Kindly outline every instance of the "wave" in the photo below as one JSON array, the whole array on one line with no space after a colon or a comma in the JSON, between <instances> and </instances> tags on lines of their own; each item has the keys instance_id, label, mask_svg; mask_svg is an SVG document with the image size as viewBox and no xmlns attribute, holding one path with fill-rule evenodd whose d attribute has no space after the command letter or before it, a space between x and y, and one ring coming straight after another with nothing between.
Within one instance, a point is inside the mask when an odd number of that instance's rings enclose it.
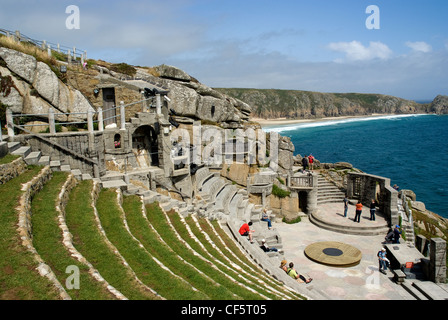
<instances>
[{"instance_id":1,"label":"wave","mask_svg":"<svg viewBox=\"0 0 448 320\"><path fill-rule=\"evenodd\" d=\"M402 115L395 115L373 116L363 117L349 118L330 120L322 120L303 123L289 124L270 126L263 127L263 130L267 132L277 132L277 133L289 131L296 130L304 128L310 128L336 125L348 123L367 121L385 120L396 121L403 119L401 118L416 117L425 116L430 114L404 114Z\"/></svg>"}]
</instances>

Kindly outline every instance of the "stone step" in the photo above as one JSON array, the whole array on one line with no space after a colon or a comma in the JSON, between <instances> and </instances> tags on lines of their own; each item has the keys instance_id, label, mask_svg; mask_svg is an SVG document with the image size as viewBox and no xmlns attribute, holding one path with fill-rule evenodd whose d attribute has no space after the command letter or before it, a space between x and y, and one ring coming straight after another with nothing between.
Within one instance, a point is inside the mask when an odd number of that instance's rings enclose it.
<instances>
[{"instance_id":1,"label":"stone step","mask_svg":"<svg viewBox=\"0 0 448 320\"><path fill-rule=\"evenodd\" d=\"M381 235L386 234L389 229L387 226L360 226L355 222L353 226L347 225L341 225L322 220L315 214L309 214L309 218L312 223L324 229L336 232L349 234L356 235L366 235L364 236Z\"/></svg>"},{"instance_id":2,"label":"stone step","mask_svg":"<svg viewBox=\"0 0 448 320\"><path fill-rule=\"evenodd\" d=\"M92 178L90 174L82 174L81 178L83 181L86 180L92 180Z\"/></svg>"},{"instance_id":3,"label":"stone step","mask_svg":"<svg viewBox=\"0 0 448 320\"><path fill-rule=\"evenodd\" d=\"M140 189L140 188L132 184L129 184L127 190L123 193L126 195L134 195L138 194L138 193Z\"/></svg>"},{"instance_id":4,"label":"stone step","mask_svg":"<svg viewBox=\"0 0 448 320\"><path fill-rule=\"evenodd\" d=\"M26 158L31 152L31 148L27 146L22 146L15 150L16 151L11 152L11 154L16 155L22 156L22 157Z\"/></svg>"},{"instance_id":5,"label":"stone step","mask_svg":"<svg viewBox=\"0 0 448 320\"><path fill-rule=\"evenodd\" d=\"M427 299L432 300L448 300L448 292L446 291L441 287L435 283L430 281L414 281L412 284L415 288L423 294Z\"/></svg>"},{"instance_id":6,"label":"stone step","mask_svg":"<svg viewBox=\"0 0 448 320\"><path fill-rule=\"evenodd\" d=\"M124 191L127 190L128 186L123 180L112 180L110 181L101 181L101 184L103 188L119 188Z\"/></svg>"},{"instance_id":7,"label":"stone step","mask_svg":"<svg viewBox=\"0 0 448 320\"><path fill-rule=\"evenodd\" d=\"M327 193L332 193L345 194L344 192L337 188L332 187L328 187L324 188L319 187L318 190L318 194Z\"/></svg>"},{"instance_id":8,"label":"stone step","mask_svg":"<svg viewBox=\"0 0 448 320\"><path fill-rule=\"evenodd\" d=\"M329 197L327 198L318 198L317 203L318 204L333 203L337 203L342 202L344 198Z\"/></svg>"},{"instance_id":9,"label":"stone step","mask_svg":"<svg viewBox=\"0 0 448 320\"><path fill-rule=\"evenodd\" d=\"M8 148L10 153L11 153L15 151L20 148L21 144L18 142L8 142Z\"/></svg>"},{"instance_id":10,"label":"stone step","mask_svg":"<svg viewBox=\"0 0 448 320\"><path fill-rule=\"evenodd\" d=\"M332 196L336 196L344 198L345 196L345 194L340 192L318 192L317 195L319 197Z\"/></svg>"},{"instance_id":11,"label":"stone step","mask_svg":"<svg viewBox=\"0 0 448 320\"><path fill-rule=\"evenodd\" d=\"M71 169L71 173L75 176L76 179L81 180L82 178L82 172L78 169L73 169L72 171Z\"/></svg>"},{"instance_id":12,"label":"stone step","mask_svg":"<svg viewBox=\"0 0 448 320\"><path fill-rule=\"evenodd\" d=\"M401 284L403 288L415 298L415 299L420 300L428 300L428 299L421 291L414 287L412 282L406 279L405 279L403 283Z\"/></svg>"},{"instance_id":13,"label":"stone step","mask_svg":"<svg viewBox=\"0 0 448 320\"><path fill-rule=\"evenodd\" d=\"M61 165L60 168L61 171L64 172L71 172L71 168L70 165Z\"/></svg>"},{"instance_id":14,"label":"stone step","mask_svg":"<svg viewBox=\"0 0 448 320\"><path fill-rule=\"evenodd\" d=\"M28 154L29 155L24 158L25 162L29 165L36 165L38 164L41 157L41 152L39 151L35 151L37 152L32 152Z\"/></svg>"},{"instance_id":15,"label":"stone step","mask_svg":"<svg viewBox=\"0 0 448 320\"><path fill-rule=\"evenodd\" d=\"M52 171L61 171L61 162L58 160L50 160L50 163L49 164Z\"/></svg>"},{"instance_id":16,"label":"stone step","mask_svg":"<svg viewBox=\"0 0 448 320\"><path fill-rule=\"evenodd\" d=\"M46 166L50 164L50 157L48 156L41 156L37 164L42 166Z\"/></svg>"},{"instance_id":17,"label":"stone step","mask_svg":"<svg viewBox=\"0 0 448 320\"><path fill-rule=\"evenodd\" d=\"M9 153L9 151L8 147L7 142L0 141L0 158L4 157L5 156Z\"/></svg>"},{"instance_id":18,"label":"stone step","mask_svg":"<svg viewBox=\"0 0 448 320\"><path fill-rule=\"evenodd\" d=\"M145 193L144 197L143 195L143 200L145 204L149 204L155 202L160 202L161 200L161 195L155 192L151 191L147 192L149 193Z\"/></svg>"},{"instance_id":19,"label":"stone step","mask_svg":"<svg viewBox=\"0 0 448 320\"><path fill-rule=\"evenodd\" d=\"M124 181L124 177L125 177L124 173L112 171L108 171L105 175L101 177L102 182L103 181L107 181L122 180Z\"/></svg>"}]
</instances>

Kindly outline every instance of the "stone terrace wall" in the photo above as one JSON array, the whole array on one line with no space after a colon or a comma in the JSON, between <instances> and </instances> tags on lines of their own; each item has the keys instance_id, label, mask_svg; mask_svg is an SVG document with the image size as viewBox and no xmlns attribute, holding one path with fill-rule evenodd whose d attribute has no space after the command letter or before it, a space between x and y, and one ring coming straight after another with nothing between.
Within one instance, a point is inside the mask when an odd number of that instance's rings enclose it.
<instances>
[{"instance_id":1,"label":"stone terrace wall","mask_svg":"<svg viewBox=\"0 0 448 320\"><path fill-rule=\"evenodd\" d=\"M27 166L25 162L22 157L19 158L11 162L6 164L0 165L0 184L4 184L10 180L16 177L25 171Z\"/></svg>"}]
</instances>

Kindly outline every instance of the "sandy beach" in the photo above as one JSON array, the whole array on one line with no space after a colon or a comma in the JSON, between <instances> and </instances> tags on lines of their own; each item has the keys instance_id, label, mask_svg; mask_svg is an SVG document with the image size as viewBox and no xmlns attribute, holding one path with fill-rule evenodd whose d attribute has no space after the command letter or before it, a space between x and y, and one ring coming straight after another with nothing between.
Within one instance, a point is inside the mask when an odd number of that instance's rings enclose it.
<instances>
[{"instance_id":1,"label":"sandy beach","mask_svg":"<svg viewBox=\"0 0 448 320\"><path fill-rule=\"evenodd\" d=\"M305 119L291 119L283 118L269 119L255 118L257 117L250 118L250 121L258 122L262 127L277 126L305 123L320 122L332 121L337 120L354 119L359 118L378 117L397 116L397 114L372 114L368 115L350 116L327 117L323 118Z\"/></svg>"}]
</instances>

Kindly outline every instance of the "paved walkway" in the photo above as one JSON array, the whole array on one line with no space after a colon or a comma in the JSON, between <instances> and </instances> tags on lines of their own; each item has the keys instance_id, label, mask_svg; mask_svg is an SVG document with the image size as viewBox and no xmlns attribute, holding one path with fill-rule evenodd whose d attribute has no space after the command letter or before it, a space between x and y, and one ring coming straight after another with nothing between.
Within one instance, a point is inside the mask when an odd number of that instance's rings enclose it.
<instances>
[{"instance_id":1,"label":"paved walkway","mask_svg":"<svg viewBox=\"0 0 448 320\"><path fill-rule=\"evenodd\" d=\"M392 274L389 270L386 276L378 271L378 260L376 254L381 248L385 235L367 236L351 235L322 229L312 224L306 216L300 223L290 225L283 223L278 223L274 225L281 236L284 250L284 255L287 260L294 263L296 270L313 278L311 284L302 284L306 286L312 286L327 295L329 299L346 300L415 300L404 288L392 281ZM341 268L323 265L312 261L304 255L304 251L307 246L318 241L334 241L343 242L358 248L362 253L361 261L357 266ZM326 216L334 214L337 219L345 219L342 223L358 224L353 221L354 213L349 210L349 219L338 216L343 210L343 204L336 203L331 205L319 206ZM361 218L360 226L372 221ZM370 214L366 212L363 216L369 218Z\"/></svg>"}]
</instances>

